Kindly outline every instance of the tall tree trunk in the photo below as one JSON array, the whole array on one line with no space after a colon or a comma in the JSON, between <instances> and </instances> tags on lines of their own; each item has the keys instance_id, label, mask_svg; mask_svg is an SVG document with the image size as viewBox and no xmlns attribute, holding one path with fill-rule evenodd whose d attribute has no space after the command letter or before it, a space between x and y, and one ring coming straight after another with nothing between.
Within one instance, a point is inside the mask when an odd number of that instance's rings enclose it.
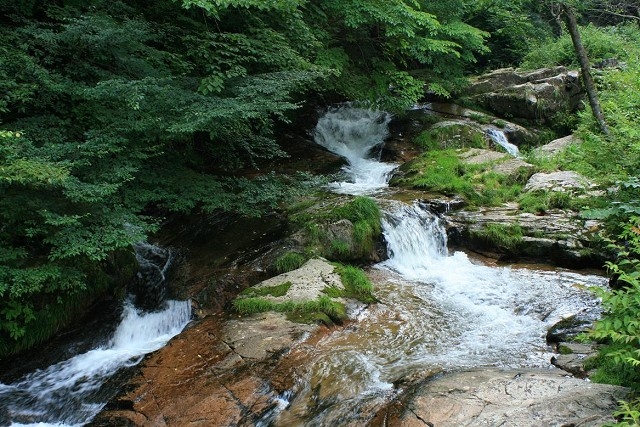
<instances>
[{"instance_id":1,"label":"tall tree trunk","mask_svg":"<svg viewBox=\"0 0 640 427\"><path fill-rule=\"evenodd\" d=\"M609 130L604 118L590 70L589 60L585 49L582 43L575 16L570 6L562 2L562 6L568 29L571 36L574 47L579 60L583 79L593 114L602 133L606 135L610 135Z\"/></svg>"}]
</instances>

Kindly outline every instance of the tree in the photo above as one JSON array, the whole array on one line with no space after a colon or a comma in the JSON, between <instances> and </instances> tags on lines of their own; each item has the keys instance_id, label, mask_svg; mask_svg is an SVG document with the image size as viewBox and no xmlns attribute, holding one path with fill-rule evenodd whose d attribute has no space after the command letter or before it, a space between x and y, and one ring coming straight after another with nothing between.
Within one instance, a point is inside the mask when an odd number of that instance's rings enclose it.
<instances>
[{"instance_id":1,"label":"tree","mask_svg":"<svg viewBox=\"0 0 640 427\"><path fill-rule=\"evenodd\" d=\"M290 191L291 180L258 169L270 159L286 156L277 142L273 129L291 120L307 94L331 93L343 99L375 101L398 110L422 97L424 82L409 73L413 68L431 67L427 76L432 89L444 94L483 48L486 34L462 22L464 2L457 0L454 9L443 8L441 2L421 0L224 0L92 1L61 0L56 2L0 0L0 14L6 18L0 32L0 237L0 355L42 341L74 314L76 304L115 290L107 272L117 265L117 254L130 253L131 244L155 231L166 214L199 210L213 214L223 211L252 216L277 207Z\"/></svg>"},{"instance_id":2,"label":"tree","mask_svg":"<svg viewBox=\"0 0 640 427\"><path fill-rule=\"evenodd\" d=\"M608 135L610 134L609 130L604 118L593 79L591 75L589 60L585 49L581 39L574 11L570 5L566 3L560 3L561 10L565 18L568 29L580 64L583 81L586 89L592 111L598 125L603 134Z\"/></svg>"}]
</instances>

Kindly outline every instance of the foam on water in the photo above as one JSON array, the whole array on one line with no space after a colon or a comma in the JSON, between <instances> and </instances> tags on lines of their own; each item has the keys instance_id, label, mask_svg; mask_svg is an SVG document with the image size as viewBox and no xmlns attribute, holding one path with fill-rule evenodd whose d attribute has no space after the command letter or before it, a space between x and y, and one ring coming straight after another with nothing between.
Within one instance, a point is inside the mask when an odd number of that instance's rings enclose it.
<instances>
[{"instance_id":1,"label":"foam on water","mask_svg":"<svg viewBox=\"0 0 640 427\"><path fill-rule=\"evenodd\" d=\"M318 122L313 132L314 139L317 143L330 151L343 157L348 163L343 169L346 181L334 182L328 186L335 192L345 194L370 194L386 187L392 173L398 165L377 161L374 149L380 147L389 134L388 126L391 116L384 112L345 106L329 110Z\"/></svg>"},{"instance_id":2,"label":"foam on water","mask_svg":"<svg viewBox=\"0 0 640 427\"><path fill-rule=\"evenodd\" d=\"M409 205L387 201L382 221L383 231L388 247L389 259L377 265L376 297L381 301L358 315L358 324L329 334L313 346L312 362L296 387L294 396L272 421L274 426L330 426L354 417L364 408L393 392L393 383L417 371L488 366L515 367L551 367L549 350L545 338L547 329L561 319L582 312L598 313L600 303L584 288L604 285L607 280L599 276L586 275L559 269L546 271L478 265L462 252L448 253L446 233L440 219L418 204ZM315 132L317 142L347 158L350 166L358 163L357 155L375 164L369 150L383 140L388 133L380 112L352 111L343 108L329 112L320 120ZM367 166L356 179L352 173L350 182L334 183L332 187L341 193L364 194L357 182L376 182L377 189L384 186L377 168ZM369 135L377 129L381 135ZM366 177L368 170L376 177Z\"/></svg>"},{"instance_id":3,"label":"foam on water","mask_svg":"<svg viewBox=\"0 0 640 427\"><path fill-rule=\"evenodd\" d=\"M82 425L91 420L106 403L97 397L102 386L117 370L137 364L143 356L164 346L168 340L179 333L191 319L191 305L189 301L166 301L164 310L144 314L128 303L124 307L122 320L108 344L53 365L43 370L38 370L11 384L0 384L0 409L6 411L15 426L27 425L34 426L61 426Z\"/></svg>"}]
</instances>

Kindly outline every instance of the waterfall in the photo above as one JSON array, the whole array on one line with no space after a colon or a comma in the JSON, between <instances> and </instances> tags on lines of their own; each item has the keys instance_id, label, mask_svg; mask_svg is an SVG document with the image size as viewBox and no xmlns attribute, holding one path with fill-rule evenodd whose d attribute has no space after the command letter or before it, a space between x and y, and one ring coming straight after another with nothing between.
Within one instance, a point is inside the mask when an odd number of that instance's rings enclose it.
<instances>
[{"instance_id":1,"label":"waterfall","mask_svg":"<svg viewBox=\"0 0 640 427\"><path fill-rule=\"evenodd\" d=\"M182 331L191 318L191 305L189 301L163 301L161 305L154 304L154 312L144 311L135 306L132 297L125 301L120 323L106 344L50 366L30 373L10 384L0 384L0 425L10 422L12 426L78 426L86 424L99 412L111 396L111 392L105 389L104 384L117 373L140 362L143 356L164 346L167 341ZM141 275L164 279L169 262L166 251L148 244L135 245L141 261ZM162 293L156 280L151 283L152 287ZM151 269L157 273L150 274Z\"/></svg>"},{"instance_id":2,"label":"waterfall","mask_svg":"<svg viewBox=\"0 0 640 427\"><path fill-rule=\"evenodd\" d=\"M494 128L488 128L486 131L487 136L489 136L493 142L505 149L508 153L514 157L519 158L520 154L518 147L515 145L510 143L504 132L498 129Z\"/></svg>"},{"instance_id":3,"label":"waterfall","mask_svg":"<svg viewBox=\"0 0 640 427\"><path fill-rule=\"evenodd\" d=\"M382 221L384 235L388 248L389 258L384 265L406 276L420 277L420 269L428 269L433 263L437 263L447 255L447 236L439 218L417 204L410 206L400 203L395 206L395 210L385 212Z\"/></svg>"},{"instance_id":4,"label":"waterfall","mask_svg":"<svg viewBox=\"0 0 640 427\"><path fill-rule=\"evenodd\" d=\"M369 274L376 277L376 295L380 302L358 315L357 325L332 332L310 346L310 362L300 369L304 372L282 406L268 416L261 425L287 426L292 425L329 426L345 424L389 398L398 382L419 372L464 369L484 366L549 368L551 354L545 340L546 330L559 320L581 312L598 313L598 301L584 288L606 284L605 278L555 269L539 271L524 268L490 267L473 261L463 252L449 253L443 220L421 203L408 204L387 200L383 204L382 226L390 258L374 266ZM350 112L342 110L328 112L316 129L316 139L348 158L350 164L358 162L353 153L369 158L371 148L386 136L386 126L374 126L379 113L360 111ZM336 191L361 194L362 187L335 182ZM360 138L363 129L377 128L383 135ZM351 132L360 137L352 139L356 147L350 148Z\"/></svg>"},{"instance_id":5,"label":"waterfall","mask_svg":"<svg viewBox=\"0 0 640 427\"><path fill-rule=\"evenodd\" d=\"M345 182L332 182L329 187L335 192L347 194L369 194L386 187L391 174L397 165L377 161L379 157L379 150L376 154L373 149L381 147L389 133L388 126L391 117L388 113L366 109L344 106L329 110L319 121L313 132L314 141L330 151L343 157L348 163L343 169L346 178Z\"/></svg>"}]
</instances>

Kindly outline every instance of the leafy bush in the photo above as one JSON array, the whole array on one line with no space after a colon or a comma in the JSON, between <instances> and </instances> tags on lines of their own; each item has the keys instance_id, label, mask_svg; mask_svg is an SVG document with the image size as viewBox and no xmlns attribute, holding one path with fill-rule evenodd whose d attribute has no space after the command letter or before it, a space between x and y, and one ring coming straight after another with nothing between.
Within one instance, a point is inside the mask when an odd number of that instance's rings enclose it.
<instances>
[{"instance_id":1,"label":"leafy bush","mask_svg":"<svg viewBox=\"0 0 640 427\"><path fill-rule=\"evenodd\" d=\"M630 59L630 44L640 42L640 36L631 27L597 27L591 24L580 28L581 37L592 64L606 59L613 58L623 61ZM526 69L534 69L559 65L579 67L570 35L566 32L562 37L555 39L550 39L547 43L543 43L525 55L520 67Z\"/></svg>"}]
</instances>

